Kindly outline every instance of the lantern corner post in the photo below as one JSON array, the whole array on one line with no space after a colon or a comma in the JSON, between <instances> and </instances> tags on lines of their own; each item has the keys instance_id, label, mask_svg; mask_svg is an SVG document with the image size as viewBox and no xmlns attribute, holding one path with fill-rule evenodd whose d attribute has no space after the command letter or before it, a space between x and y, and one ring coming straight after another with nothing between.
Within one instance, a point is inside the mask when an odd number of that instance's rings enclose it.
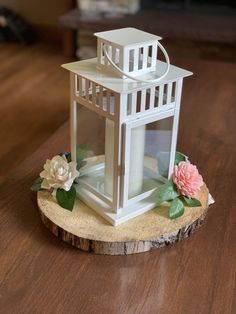
<instances>
[{"instance_id":1,"label":"lantern corner post","mask_svg":"<svg viewBox=\"0 0 236 314\"><path fill-rule=\"evenodd\" d=\"M70 72L70 144L71 156L71 160L75 163L77 159L76 155L77 137L77 102L75 97L76 95L76 75L72 72Z\"/></svg>"},{"instance_id":2,"label":"lantern corner post","mask_svg":"<svg viewBox=\"0 0 236 314\"><path fill-rule=\"evenodd\" d=\"M179 121L180 108L182 91L183 79L184 78L181 78L176 81L175 101L174 117L172 133L171 149L169 165L169 169L168 178L170 179L172 175L175 162L175 158L177 142L178 133Z\"/></svg>"},{"instance_id":3,"label":"lantern corner post","mask_svg":"<svg viewBox=\"0 0 236 314\"><path fill-rule=\"evenodd\" d=\"M113 212L120 213L122 210L121 206L122 202L122 183L123 167L122 163L123 159L122 157L123 151L122 144L123 146L122 139L123 136L122 131L122 127L124 119L124 115L125 109L127 105L127 94L123 94L115 93L115 121L114 144L114 159L113 192Z\"/></svg>"}]
</instances>

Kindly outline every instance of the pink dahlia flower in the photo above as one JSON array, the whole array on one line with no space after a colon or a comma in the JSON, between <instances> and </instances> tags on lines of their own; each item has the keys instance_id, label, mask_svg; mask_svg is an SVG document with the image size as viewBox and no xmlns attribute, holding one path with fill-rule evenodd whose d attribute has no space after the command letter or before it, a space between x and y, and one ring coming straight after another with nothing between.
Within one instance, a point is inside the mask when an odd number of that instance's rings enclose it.
<instances>
[{"instance_id":1,"label":"pink dahlia flower","mask_svg":"<svg viewBox=\"0 0 236 314\"><path fill-rule=\"evenodd\" d=\"M203 179L201 175L200 175L196 166L188 162L183 161L178 164L178 165L174 166L173 177L173 181L176 185L180 193L185 196L190 197L195 197L197 192L201 189L200 188L203 184Z\"/></svg>"}]
</instances>

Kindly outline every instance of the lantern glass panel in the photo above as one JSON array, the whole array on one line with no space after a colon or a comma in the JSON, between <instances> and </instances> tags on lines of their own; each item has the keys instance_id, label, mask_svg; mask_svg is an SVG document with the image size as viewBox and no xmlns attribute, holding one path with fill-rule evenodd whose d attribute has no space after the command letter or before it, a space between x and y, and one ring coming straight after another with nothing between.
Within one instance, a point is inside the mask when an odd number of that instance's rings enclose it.
<instances>
[{"instance_id":1,"label":"lantern glass panel","mask_svg":"<svg viewBox=\"0 0 236 314\"><path fill-rule=\"evenodd\" d=\"M86 163L80 170L79 183L86 187L86 185L97 191L99 193L104 195L108 199L112 200L113 190L113 171L114 163L113 165L114 147L114 122L97 114L78 104L78 110L77 143L78 148L82 143L86 148ZM77 150L77 157L79 157L78 155L81 150Z\"/></svg>"},{"instance_id":2,"label":"lantern glass panel","mask_svg":"<svg viewBox=\"0 0 236 314\"><path fill-rule=\"evenodd\" d=\"M131 128L130 148L129 165L129 174L128 197L130 199L141 194L149 191L157 187L158 185L163 184L168 177L170 159L171 145L173 121L173 116L154 122Z\"/></svg>"}]
</instances>

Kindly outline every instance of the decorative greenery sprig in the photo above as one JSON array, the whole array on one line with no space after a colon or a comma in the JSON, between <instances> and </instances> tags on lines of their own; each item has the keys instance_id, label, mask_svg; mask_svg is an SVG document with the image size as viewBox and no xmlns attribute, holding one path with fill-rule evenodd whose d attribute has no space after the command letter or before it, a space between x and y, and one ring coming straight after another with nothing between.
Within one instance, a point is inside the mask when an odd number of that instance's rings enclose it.
<instances>
[{"instance_id":1,"label":"decorative greenery sprig","mask_svg":"<svg viewBox=\"0 0 236 314\"><path fill-rule=\"evenodd\" d=\"M40 173L40 177L35 180L31 188L32 191L39 191L40 189L44 189L51 190L57 201L60 206L68 210L72 211L73 209L76 197L76 192L75 185L77 184L76 179L80 174L79 172L80 168L86 164L85 158L87 157L87 145L83 144L77 147L77 158L76 162L72 162L71 157L71 153L67 152L61 153L50 160L47 160L44 166L44 170Z\"/></svg>"},{"instance_id":2,"label":"decorative greenery sprig","mask_svg":"<svg viewBox=\"0 0 236 314\"><path fill-rule=\"evenodd\" d=\"M193 197L203 184L202 178L199 174L197 168L189 162L188 157L179 152L176 152L175 161L175 166L173 175L171 179L164 184L157 188L154 194L157 199L157 203L160 204L164 202L170 202L169 213L169 217L172 219L176 219L184 214L184 206L191 207L196 207L201 206L200 201Z\"/></svg>"}]
</instances>

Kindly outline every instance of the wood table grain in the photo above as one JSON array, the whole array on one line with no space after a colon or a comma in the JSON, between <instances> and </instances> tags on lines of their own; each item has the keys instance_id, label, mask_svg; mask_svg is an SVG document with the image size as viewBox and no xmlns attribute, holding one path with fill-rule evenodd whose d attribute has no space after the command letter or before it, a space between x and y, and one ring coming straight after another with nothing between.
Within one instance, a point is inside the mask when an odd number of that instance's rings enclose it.
<instances>
[{"instance_id":1,"label":"wood table grain","mask_svg":"<svg viewBox=\"0 0 236 314\"><path fill-rule=\"evenodd\" d=\"M0 313L110 313L205 314L209 313L218 314L236 313L235 283L236 277L236 199L235 195L236 177L236 90L235 86L236 76L236 65L228 63L205 62L190 60L178 61L177 65L185 67L195 73L193 77L186 80L183 93L178 149L189 155L193 163L196 163L216 201L209 211L205 224L191 237L172 246L142 254L127 256L100 256L82 252L59 241L41 223L36 204L36 195L30 192L30 185L41 169L45 159L61 151L68 149L69 139L68 122L61 127L48 141L11 173L0 187Z\"/></svg>"},{"instance_id":2,"label":"wood table grain","mask_svg":"<svg viewBox=\"0 0 236 314\"><path fill-rule=\"evenodd\" d=\"M24 46L17 43L8 43L6 44L0 44L0 129L0 181L6 177L10 169L20 164L28 155L33 153L58 127L68 119L69 115L66 104L69 100L69 86L68 73L59 65L70 61L61 55L60 48L56 45L52 45L41 43L28 46Z\"/></svg>"}]
</instances>

